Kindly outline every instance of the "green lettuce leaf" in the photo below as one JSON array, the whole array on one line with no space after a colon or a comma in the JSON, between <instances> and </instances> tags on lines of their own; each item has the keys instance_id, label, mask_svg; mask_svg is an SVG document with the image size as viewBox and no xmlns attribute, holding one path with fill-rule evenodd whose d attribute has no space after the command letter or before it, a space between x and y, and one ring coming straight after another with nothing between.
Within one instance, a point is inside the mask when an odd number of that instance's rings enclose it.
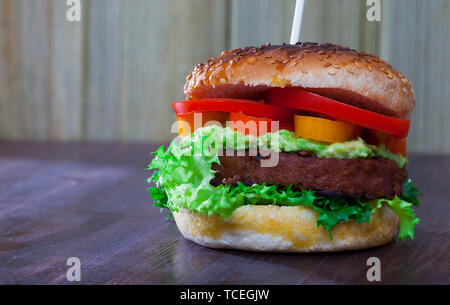
<instances>
[{"instance_id":1,"label":"green lettuce leaf","mask_svg":"<svg viewBox=\"0 0 450 305\"><path fill-rule=\"evenodd\" d=\"M347 221L350 219L354 219L358 224L371 221L372 207L370 204L364 203L357 199L347 198L337 197L339 198L323 198L317 202L316 201L316 206L319 206L321 208L319 217L317 221L318 225L322 225L326 230L331 231L334 226L339 223L343 221Z\"/></svg>"},{"instance_id":2,"label":"green lettuce leaf","mask_svg":"<svg viewBox=\"0 0 450 305\"><path fill-rule=\"evenodd\" d=\"M312 208L319 213L317 225L322 226L330 232L340 222L354 219L357 223L370 222L374 207L386 204L399 216L401 224L400 237L408 236L412 237L414 226L417 222L409 203L398 198L391 200L381 199L374 202L363 202L356 199L342 198L332 198L316 196L315 192L306 190L298 192L287 187L263 184L247 186L239 182L237 186L221 185L214 187L210 183L215 173L212 169L212 163L220 163L218 154L226 148L239 149L245 149L254 146L265 149L280 149L284 151L301 150L308 150L320 155L326 150L333 151L334 157L376 156L374 150L360 139L343 143L329 145L304 139L295 138L291 132L284 130L274 133L270 133L258 138L237 133L229 129L216 126L210 126L198 130L191 135L171 144L166 151L161 147L153 154L155 157L147 168L154 171L153 176L147 182L156 182L156 187L150 188L150 194L155 200L155 206L176 211L187 209L197 213L210 215L214 214L226 218L232 215L236 209L244 205L253 204L274 204L282 206L297 206L301 205ZM346 144L356 150L361 153L344 154ZM334 145L335 149L329 149Z\"/></svg>"},{"instance_id":3,"label":"green lettuce leaf","mask_svg":"<svg viewBox=\"0 0 450 305\"><path fill-rule=\"evenodd\" d=\"M399 218L400 227L397 239L401 240L406 240L408 237L412 239L414 238L414 231L415 225L419 224L420 218L415 217L412 207L413 204L401 199L397 196L392 200L384 199L380 199L370 202L377 208L381 208L384 204L390 208Z\"/></svg>"},{"instance_id":4,"label":"green lettuce leaf","mask_svg":"<svg viewBox=\"0 0 450 305\"><path fill-rule=\"evenodd\" d=\"M402 199L415 205L415 206L419 206L418 196L422 196L419 192L417 188L412 184L412 179L408 179L403 182L402 187Z\"/></svg>"},{"instance_id":5,"label":"green lettuce leaf","mask_svg":"<svg viewBox=\"0 0 450 305\"><path fill-rule=\"evenodd\" d=\"M225 186L221 185L216 188L221 189L225 189L228 191L220 192L221 195L217 197L219 201L217 205L208 205L212 213L206 212L198 208L199 204L192 204L185 206L179 206L174 202L169 202L169 197L164 195L165 191L156 187L150 188L150 194L156 202L155 206L169 209L173 211L178 211L179 209L186 208L199 213L216 214L226 218L232 215L237 208L244 205L268 205L291 206L305 206L311 208L319 213L317 221L317 226L322 226L330 232L330 238L332 239L331 231L338 223L352 219L356 220L358 224L371 221L371 217L373 207L369 204L353 199L317 197L314 191L307 191L295 192L289 187L269 185L257 185L247 186L239 182L237 186ZM226 204L231 202L235 204Z\"/></svg>"}]
</instances>

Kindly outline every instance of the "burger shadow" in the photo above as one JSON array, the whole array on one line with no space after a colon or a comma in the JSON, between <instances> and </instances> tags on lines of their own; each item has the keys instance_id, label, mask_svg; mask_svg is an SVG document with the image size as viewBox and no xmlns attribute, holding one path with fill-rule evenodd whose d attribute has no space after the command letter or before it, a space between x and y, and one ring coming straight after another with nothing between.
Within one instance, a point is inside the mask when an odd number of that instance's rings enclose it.
<instances>
[{"instance_id":1,"label":"burger shadow","mask_svg":"<svg viewBox=\"0 0 450 305\"><path fill-rule=\"evenodd\" d=\"M223 249L213 249L204 247L182 238L175 249L176 254L174 259L175 275L179 284L228 284L251 285L286 285L309 284L368 284L366 276L367 270L367 258L375 256L384 256L388 253L394 251L396 246L394 241L384 246L362 250L353 250L341 252L321 253L270 253Z\"/></svg>"}]
</instances>

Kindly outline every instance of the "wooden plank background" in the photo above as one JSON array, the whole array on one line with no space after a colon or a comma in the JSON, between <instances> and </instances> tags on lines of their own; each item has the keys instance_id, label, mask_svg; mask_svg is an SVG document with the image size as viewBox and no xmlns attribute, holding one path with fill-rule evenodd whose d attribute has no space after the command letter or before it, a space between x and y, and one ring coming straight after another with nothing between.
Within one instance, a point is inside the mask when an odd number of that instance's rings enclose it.
<instances>
[{"instance_id":1,"label":"wooden plank background","mask_svg":"<svg viewBox=\"0 0 450 305\"><path fill-rule=\"evenodd\" d=\"M172 137L169 127L175 119L168 102L183 98L183 88L185 77L195 64L219 53L224 49L263 44L268 41L276 43L289 41L295 0L289 0L82 0L82 22L69 23L65 18L67 8L65 0L0 0L0 139L25 140L47 140L166 141ZM429 152L450 152L450 129L446 126L450 118L450 22L450 0L382 0L382 22L367 22L366 17L366 0L306 0L302 40L337 43L376 54L389 61L412 80L417 94L417 106L408 143L410 151Z\"/></svg>"}]
</instances>

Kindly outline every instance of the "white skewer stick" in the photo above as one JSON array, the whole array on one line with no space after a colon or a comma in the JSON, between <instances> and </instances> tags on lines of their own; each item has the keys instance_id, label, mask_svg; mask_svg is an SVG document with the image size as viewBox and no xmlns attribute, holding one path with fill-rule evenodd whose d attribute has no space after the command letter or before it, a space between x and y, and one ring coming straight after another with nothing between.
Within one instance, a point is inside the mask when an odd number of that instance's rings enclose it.
<instances>
[{"instance_id":1,"label":"white skewer stick","mask_svg":"<svg viewBox=\"0 0 450 305\"><path fill-rule=\"evenodd\" d=\"M302 19L304 7L304 1L306 0L297 0L296 2L294 18L291 35L290 42L290 44L294 44L299 41L300 41L301 28L302 24Z\"/></svg>"}]
</instances>

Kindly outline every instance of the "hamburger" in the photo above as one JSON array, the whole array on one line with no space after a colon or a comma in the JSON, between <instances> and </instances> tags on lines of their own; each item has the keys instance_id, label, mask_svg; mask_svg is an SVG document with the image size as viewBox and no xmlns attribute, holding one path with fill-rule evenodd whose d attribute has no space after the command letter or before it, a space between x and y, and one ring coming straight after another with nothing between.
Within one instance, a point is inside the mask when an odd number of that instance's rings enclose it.
<instances>
[{"instance_id":1,"label":"hamburger","mask_svg":"<svg viewBox=\"0 0 450 305\"><path fill-rule=\"evenodd\" d=\"M332 44L298 43L294 45L266 45L225 51L220 55L196 66L187 78L184 90L187 100L171 103L177 117L179 135L167 149L159 148L149 166L153 173L148 182L157 184L149 189L157 207L170 209L179 230L185 238L206 247L275 252L325 252L368 248L382 245L391 241L397 233L399 241L414 237L414 227L420 221L414 214L413 206L418 206L419 191L413 185L407 170L406 140L410 125L409 119L415 105L415 96L409 80L378 57Z\"/></svg>"}]
</instances>

